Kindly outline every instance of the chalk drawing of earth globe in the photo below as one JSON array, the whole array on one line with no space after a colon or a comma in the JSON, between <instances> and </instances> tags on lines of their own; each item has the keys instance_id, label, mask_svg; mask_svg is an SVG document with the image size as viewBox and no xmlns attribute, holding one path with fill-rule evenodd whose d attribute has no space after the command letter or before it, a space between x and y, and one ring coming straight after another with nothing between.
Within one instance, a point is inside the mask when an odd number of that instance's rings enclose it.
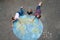
<instances>
[{"instance_id":1,"label":"chalk drawing of earth globe","mask_svg":"<svg viewBox=\"0 0 60 40\"><path fill-rule=\"evenodd\" d=\"M18 38L22 40L36 40L41 37L43 30L43 26L42 22L38 19L36 18L34 19L34 16L23 15L25 16L20 16L20 19L14 22L13 25L13 32L16 36ZM33 18L34 20L32 23L31 21Z\"/></svg>"}]
</instances>

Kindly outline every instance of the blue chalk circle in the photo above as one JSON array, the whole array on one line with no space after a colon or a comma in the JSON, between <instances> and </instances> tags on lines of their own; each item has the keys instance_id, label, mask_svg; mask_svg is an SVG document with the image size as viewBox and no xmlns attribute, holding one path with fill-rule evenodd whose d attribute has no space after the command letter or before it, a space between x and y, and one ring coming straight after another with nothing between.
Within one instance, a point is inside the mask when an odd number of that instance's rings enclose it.
<instances>
[{"instance_id":1,"label":"blue chalk circle","mask_svg":"<svg viewBox=\"0 0 60 40\"><path fill-rule=\"evenodd\" d=\"M16 35L17 38L21 39L21 40L38 40L38 38L40 38L42 34L43 31L43 24L42 23L41 20L38 19L36 17L32 23L31 20L34 18L34 16L27 16L27 15L21 16L19 20L16 21L13 23L13 32ZM19 21L21 21L19 22ZM22 22L20 23L20 22Z\"/></svg>"}]
</instances>

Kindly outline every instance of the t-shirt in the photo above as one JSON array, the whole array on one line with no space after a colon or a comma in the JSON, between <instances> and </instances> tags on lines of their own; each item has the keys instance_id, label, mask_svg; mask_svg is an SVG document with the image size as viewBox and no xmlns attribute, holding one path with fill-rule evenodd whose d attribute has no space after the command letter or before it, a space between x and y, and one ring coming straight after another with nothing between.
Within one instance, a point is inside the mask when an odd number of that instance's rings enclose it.
<instances>
[{"instance_id":1,"label":"t-shirt","mask_svg":"<svg viewBox=\"0 0 60 40\"><path fill-rule=\"evenodd\" d=\"M18 19L19 17L19 13L16 13L14 19Z\"/></svg>"}]
</instances>

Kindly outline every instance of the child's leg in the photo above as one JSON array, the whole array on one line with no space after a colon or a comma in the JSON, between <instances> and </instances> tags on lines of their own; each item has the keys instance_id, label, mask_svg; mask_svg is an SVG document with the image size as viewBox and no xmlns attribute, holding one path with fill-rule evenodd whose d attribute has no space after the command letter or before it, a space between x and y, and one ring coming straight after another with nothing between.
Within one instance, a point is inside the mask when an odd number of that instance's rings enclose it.
<instances>
[{"instance_id":1,"label":"child's leg","mask_svg":"<svg viewBox=\"0 0 60 40\"><path fill-rule=\"evenodd\" d=\"M18 12L20 16L23 16L24 14L24 8L20 8L20 10Z\"/></svg>"},{"instance_id":2,"label":"child's leg","mask_svg":"<svg viewBox=\"0 0 60 40\"><path fill-rule=\"evenodd\" d=\"M39 10L42 5L42 2L40 2L36 8L36 10Z\"/></svg>"},{"instance_id":3,"label":"child's leg","mask_svg":"<svg viewBox=\"0 0 60 40\"><path fill-rule=\"evenodd\" d=\"M41 6L38 5L36 8L36 10L39 10Z\"/></svg>"}]
</instances>

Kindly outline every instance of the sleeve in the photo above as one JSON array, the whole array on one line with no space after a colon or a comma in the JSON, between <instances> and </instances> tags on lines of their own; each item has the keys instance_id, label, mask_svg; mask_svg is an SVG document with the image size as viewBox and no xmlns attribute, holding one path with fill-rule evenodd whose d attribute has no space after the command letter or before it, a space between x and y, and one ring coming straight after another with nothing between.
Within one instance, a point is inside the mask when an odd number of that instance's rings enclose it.
<instances>
[{"instance_id":1,"label":"sleeve","mask_svg":"<svg viewBox=\"0 0 60 40\"><path fill-rule=\"evenodd\" d=\"M19 17L19 13L16 13L14 19L18 19Z\"/></svg>"}]
</instances>

